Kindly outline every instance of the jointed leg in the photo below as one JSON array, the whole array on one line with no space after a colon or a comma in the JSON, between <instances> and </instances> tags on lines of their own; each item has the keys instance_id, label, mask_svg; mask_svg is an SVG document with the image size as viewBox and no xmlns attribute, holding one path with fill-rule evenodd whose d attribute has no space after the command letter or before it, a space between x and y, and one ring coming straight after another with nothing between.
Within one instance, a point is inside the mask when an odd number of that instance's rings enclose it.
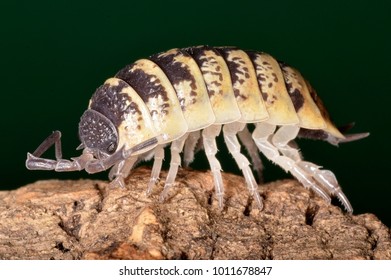
<instances>
[{"instance_id":1,"label":"jointed leg","mask_svg":"<svg viewBox=\"0 0 391 280\"><path fill-rule=\"evenodd\" d=\"M252 162L252 168L255 172L257 175L258 179L258 183L262 183L263 181L263 165L261 160L259 151L252 137L250 132L247 127L246 125L243 130L239 132L238 133L239 138L241 143L243 144L246 149L247 150Z\"/></svg>"},{"instance_id":2,"label":"jointed leg","mask_svg":"<svg viewBox=\"0 0 391 280\"><path fill-rule=\"evenodd\" d=\"M303 161L298 149L292 147L288 145L290 141L294 139L297 135L299 130L299 126L283 126L273 135L272 140L273 144L277 147L282 154L290 158L296 162L297 167L310 176L318 183L319 183L321 188L327 192L328 196L333 195L337 196L348 212L352 212L353 211L352 207L347 198L342 191L336 179L334 174L328 170L324 170L320 169L321 167L314 164L310 162Z\"/></svg>"},{"instance_id":3,"label":"jointed leg","mask_svg":"<svg viewBox=\"0 0 391 280\"><path fill-rule=\"evenodd\" d=\"M221 130L221 125L211 125L203 130L202 134L203 138L203 143L206 155L209 162L210 166L214 179L215 191L218 201L219 207L222 208L223 204L224 188L222 179L220 162L218 160L215 155L218 151L215 138L218 136Z\"/></svg>"},{"instance_id":4,"label":"jointed leg","mask_svg":"<svg viewBox=\"0 0 391 280\"><path fill-rule=\"evenodd\" d=\"M255 142L259 149L267 158L281 167L287 172L289 172L303 184L304 186L313 190L330 204L331 200L328 194L314 182L309 174L308 174L297 165L296 161L289 157L285 155L281 155L277 147L272 144L269 139L274 133L277 126L266 123L258 123L253 133L253 137ZM281 143L288 143L297 136L295 134L296 130L297 129L289 127L280 133L278 135L274 141L280 140L280 146L285 146ZM294 151L292 155L295 155ZM285 137L281 136L285 135Z\"/></svg>"},{"instance_id":5,"label":"jointed leg","mask_svg":"<svg viewBox=\"0 0 391 280\"><path fill-rule=\"evenodd\" d=\"M147 189L147 194L150 194L157 181L159 177L160 172L162 167L162 163L164 159L164 145L158 145L155 149L154 160L150 180Z\"/></svg>"},{"instance_id":6,"label":"jointed leg","mask_svg":"<svg viewBox=\"0 0 391 280\"><path fill-rule=\"evenodd\" d=\"M54 170L59 172L76 171L84 169L89 173L95 173L103 171L113 166L130 157L135 153L147 149L152 148L158 144L158 137L151 138L125 151L124 146L113 154L104 156L103 158L95 159L93 153L89 148L85 147L81 156L73 158L69 160L62 159L61 138L61 134L59 131L55 131L45 139L33 153L27 153L26 168L32 170ZM48 150L48 149L55 144L55 150L56 160L41 158L40 156Z\"/></svg>"},{"instance_id":7,"label":"jointed leg","mask_svg":"<svg viewBox=\"0 0 391 280\"><path fill-rule=\"evenodd\" d=\"M131 170L138 159L138 157L137 156L133 156L116 164L116 165L111 168L109 175L109 180L111 180L111 185L118 185L121 187L125 187L124 179L129 175L130 171Z\"/></svg>"},{"instance_id":8,"label":"jointed leg","mask_svg":"<svg viewBox=\"0 0 391 280\"><path fill-rule=\"evenodd\" d=\"M30 170L54 170L59 172L72 171L78 171L84 169L87 163L93 159L93 155L84 149L82 156L77 157L72 159L72 161L68 160L62 159L61 136L61 131L55 131L46 138L32 154L30 153L27 154L26 167ZM41 158L40 156L48 150L54 143L55 147L55 152L56 160Z\"/></svg>"},{"instance_id":9,"label":"jointed leg","mask_svg":"<svg viewBox=\"0 0 391 280\"><path fill-rule=\"evenodd\" d=\"M85 168L86 172L91 173L95 173L103 171L108 169L124 160L130 158L134 154L138 152L149 148L151 149L156 146L158 142L157 137L153 137L140 143L129 149L128 149L123 146L113 154L107 156L103 158L90 160L85 164ZM85 147L83 154L89 151L89 149Z\"/></svg>"},{"instance_id":10,"label":"jointed leg","mask_svg":"<svg viewBox=\"0 0 391 280\"><path fill-rule=\"evenodd\" d=\"M188 136L184 146L184 154L183 158L184 166L186 167L190 166L189 165L194 159L195 152L196 146L201 136L201 134L199 130L192 132L188 134Z\"/></svg>"},{"instance_id":11,"label":"jointed leg","mask_svg":"<svg viewBox=\"0 0 391 280\"><path fill-rule=\"evenodd\" d=\"M303 161L298 163L299 166L308 173L313 175L311 176L326 189L331 195L335 195L340 201L344 206L347 212L352 213L353 209L349 201L346 196L343 192L333 172L329 171L331 170L320 169L321 167L307 161Z\"/></svg>"},{"instance_id":12,"label":"jointed leg","mask_svg":"<svg viewBox=\"0 0 391 280\"><path fill-rule=\"evenodd\" d=\"M240 144L236 136L236 134L244 128L246 124L237 122L233 123L227 124L223 126L223 130L225 142L230 153L231 153L240 169L241 169L244 176L250 193L255 200L259 208L262 209L263 207L263 203L261 198L258 192L258 186L256 182L252 172L249 166L250 164L248 160L240 151Z\"/></svg>"},{"instance_id":13,"label":"jointed leg","mask_svg":"<svg viewBox=\"0 0 391 280\"><path fill-rule=\"evenodd\" d=\"M179 167L181 163L181 159L180 154L182 152L184 144L189 134L187 133L180 138L173 141L171 145L171 158L169 172L168 172L163 192L161 193L160 200L163 201L167 195L169 190L172 186L175 180L178 171L178 167Z\"/></svg>"},{"instance_id":14,"label":"jointed leg","mask_svg":"<svg viewBox=\"0 0 391 280\"><path fill-rule=\"evenodd\" d=\"M296 162L301 161L302 157L298 149L298 148L289 145L296 137L299 131L299 126L293 125L289 126L283 126L278 129L274 134L272 137L272 142L275 147L277 147L280 152L284 155L290 158Z\"/></svg>"}]
</instances>

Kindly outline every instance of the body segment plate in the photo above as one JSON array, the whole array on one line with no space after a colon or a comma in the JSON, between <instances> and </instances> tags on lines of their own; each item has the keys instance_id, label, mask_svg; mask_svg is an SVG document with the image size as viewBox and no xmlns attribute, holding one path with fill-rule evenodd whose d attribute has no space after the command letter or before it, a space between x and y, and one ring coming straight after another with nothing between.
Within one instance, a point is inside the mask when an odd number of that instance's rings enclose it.
<instances>
[{"instance_id":1,"label":"body segment plate","mask_svg":"<svg viewBox=\"0 0 391 280\"><path fill-rule=\"evenodd\" d=\"M195 61L189 54L179 49L173 49L150 57L150 59L160 66L165 73L175 89L182 111L188 125L189 132L201 129L207 127L215 122L215 116L209 100L208 93L201 71Z\"/></svg>"},{"instance_id":2,"label":"body segment plate","mask_svg":"<svg viewBox=\"0 0 391 280\"><path fill-rule=\"evenodd\" d=\"M223 47L217 49L223 56L227 63L230 72L232 84L238 107L241 113L241 117L240 122L251 123L262 121L268 119L269 117L258 83L254 67L250 59L246 53L240 49Z\"/></svg>"},{"instance_id":3,"label":"body segment plate","mask_svg":"<svg viewBox=\"0 0 391 280\"><path fill-rule=\"evenodd\" d=\"M147 106L150 112L154 124L158 134L166 134L168 143L178 138L188 131L188 127L180 106L175 90L165 74L160 67L150 60L146 59L140 59L134 63L125 67L116 74L116 77L121 79L131 85Z\"/></svg>"},{"instance_id":4,"label":"body segment plate","mask_svg":"<svg viewBox=\"0 0 391 280\"><path fill-rule=\"evenodd\" d=\"M322 129L326 127L324 120L320 112L309 91L304 79L300 73L295 69L291 67L281 63L280 64L283 73L286 86L300 121L300 127L308 129Z\"/></svg>"},{"instance_id":5,"label":"body segment plate","mask_svg":"<svg viewBox=\"0 0 391 280\"><path fill-rule=\"evenodd\" d=\"M312 98L316 104L319 109L323 119L325 123L325 127L322 130L328 133L337 138L341 139L345 139L345 137L338 129L331 120L329 114L322 101L319 97L316 92L313 88L308 81L305 81L308 89Z\"/></svg>"},{"instance_id":6,"label":"body segment plate","mask_svg":"<svg viewBox=\"0 0 391 280\"><path fill-rule=\"evenodd\" d=\"M115 126L119 136L119 142L117 148L118 149L125 145L126 147L130 148L157 135L155 128L148 109L143 101L135 91L125 82L116 78L110 78L97 90L90 101L89 108L97 111L108 117Z\"/></svg>"},{"instance_id":7,"label":"body segment plate","mask_svg":"<svg viewBox=\"0 0 391 280\"><path fill-rule=\"evenodd\" d=\"M269 118L267 122L277 125L288 125L299 124L299 119L297 115L293 104L285 86L283 75L278 63L275 59L268 54L249 51L247 53L253 62L258 81L267 110L269 114Z\"/></svg>"},{"instance_id":8,"label":"body segment plate","mask_svg":"<svg viewBox=\"0 0 391 280\"><path fill-rule=\"evenodd\" d=\"M215 116L215 124L221 124L228 123L239 120L242 117L235 98L229 71L228 67L223 58L215 49L205 46L193 47L185 49L195 60L201 70L208 92L209 97Z\"/></svg>"}]
</instances>

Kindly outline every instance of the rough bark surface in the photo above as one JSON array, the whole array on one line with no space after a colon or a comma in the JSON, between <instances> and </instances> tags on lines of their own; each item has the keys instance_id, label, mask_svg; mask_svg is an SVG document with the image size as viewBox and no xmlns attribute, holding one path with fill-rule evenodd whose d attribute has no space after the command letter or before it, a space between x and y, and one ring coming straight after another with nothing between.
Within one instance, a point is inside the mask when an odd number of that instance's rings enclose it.
<instances>
[{"instance_id":1,"label":"rough bark surface","mask_svg":"<svg viewBox=\"0 0 391 280\"><path fill-rule=\"evenodd\" d=\"M260 212L249 195L242 177L224 173L226 189L224 209L220 210L214 197L213 180L210 172L181 170L166 202L160 204L159 197L164 182L158 184L149 198L145 193L150 173L149 169L139 168L127 179L127 188L113 188L107 182L89 180L67 181L52 180L33 183L13 191L0 192L0 259L7 259L391 259L391 247L390 230L372 214L348 215L338 207L328 205L293 180L279 181L260 186L259 190L264 199L264 209Z\"/></svg>"}]
</instances>

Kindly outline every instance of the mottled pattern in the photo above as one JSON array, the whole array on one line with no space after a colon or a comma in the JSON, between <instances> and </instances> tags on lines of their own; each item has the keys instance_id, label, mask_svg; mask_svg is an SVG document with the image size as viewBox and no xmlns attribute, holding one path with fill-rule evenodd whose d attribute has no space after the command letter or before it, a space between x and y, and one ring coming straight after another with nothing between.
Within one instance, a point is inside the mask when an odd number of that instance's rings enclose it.
<instances>
[{"instance_id":1,"label":"mottled pattern","mask_svg":"<svg viewBox=\"0 0 391 280\"><path fill-rule=\"evenodd\" d=\"M168 133L173 139L184 133L201 129L213 124L222 124L237 121L249 123L267 121L272 124L281 125L299 124L302 128L318 130L324 129L336 137L344 138L332 123L322 103L313 90L306 82L298 71L283 63L279 63L268 54L254 51L243 51L234 47L219 47L199 46L182 49L174 49L151 56L150 59L143 59L125 67L117 73L116 77L124 81L135 90L147 107L157 131ZM134 119L136 115L129 112L138 110L137 106L129 101L127 95L119 94L124 84L110 86L106 84L99 88L91 101L91 106L111 120L117 128L128 114ZM141 129L138 123L134 130Z\"/></svg>"},{"instance_id":2,"label":"mottled pattern","mask_svg":"<svg viewBox=\"0 0 391 280\"><path fill-rule=\"evenodd\" d=\"M130 102L129 96L123 93L122 91L127 85L124 81L120 81L115 84L106 83L98 88L93 95L90 101L89 108L101 113L106 116L117 128L125 118L126 114L133 110L137 110L139 109L134 107Z\"/></svg>"},{"instance_id":3,"label":"mottled pattern","mask_svg":"<svg viewBox=\"0 0 391 280\"><path fill-rule=\"evenodd\" d=\"M283 73L286 86L291 99L297 113L303 106L304 102L304 98L302 93L303 87L304 85L301 84L299 80L296 72L290 70L293 70L284 63L280 62L279 63Z\"/></svg>"},{"instance_id":4,"label":"mottled pattern","mask_svg":"<svg viewBox=\"0 0 391 280\"><path fill-rule=\"evenodd\" d=\"M248 122L255 122L265 120L269 118L269 116L260 91L254 67L248 55L243 51L236 48L223 48L216 48L223 56L229 68L232 83L236 100L242 116L241 121Z\"/></svg>"},{"instance_id":5,"label":"mottled pattern","mask_svg":"<svg viewBox=\"0 0 391 280\"><path fill-rule=\"evenodd\" d=\"M201 71L195 61L186 51L178 49L173 49L150 57L165 73L175 89L183 114L189 127L189 131L197 130L210 125L216 120L209 100L208 93Z\"/></svg>"},{"instance_id":6,"label":"mottled pattern","mask_svg":"<svg viewBox=\"0 0 391 280\"><path fill-rule=\"evenodd\" d=\"M195 48L184 49L190 53L197 62L204 76L205 83L206 83L209 95L211 97L214 95L223 95L223 80L227 78L222 71L220 63L216 60L219 55L216 51L211 48L207 47L193 47Z\"/></svg>"},{"instance_id":7,"label":"mottled pattern","mask_svg":"<svg viewBox=\"0 0 391 280\"><path fill-rule=\"evenodd\" d=\"M272 104L276 101L277 97L272 92L273 85L277 84L279 81L277 74L274 71L273 67L270 62L266 60L262 60L261 53L250 51L246 52L252 60L256 69L257 77L259 84L262 90L262 95L267 104Z\"/></svg>"},{"instance_id":8,"label":"mottled pattern","mask_svg":"<svg viewBox=\"0 0 391 280\"><path fill-rule=\"evenodd\" d=\"M234 89L235 97L239 97L243 99L247 99L247 95L245 91L241 91L241 87L246 81L250 79L251 70L254 71L252 66L252 69L247 65L245 59L238 49L234 48L227 48L221 47L223 48L215 48L224 58L228 66L230 73L231 79Z\"/></svg>"},{"instance_id":9,"label":"mottled pattern","mask_svg":"<svg viewBox=\"0 0 391 280\"><path fill-rule=\"evenodd\" d=\"M216 123L223 123L232 122L241 118L241 116L234 94L232 84L228 67L220 53L219 53L213 48L206 46L202 46L198 47L194 47L185 49L195 60L200 68L203 75L204 80L207 87L210 100L216 119Z\"/></svg>"},{"instance_id":10,"label":"mottled pattern","mask_svg":"<svg viewBox=\"0 0 391 280\"><path fill-rule=\"evenodd\" d=\"M167 135L167 141L170 141L179 137L188 131L188 127L183 115L178 98L172 84L160 67L151 60L141 59L132 64L125 67L116 74L116 77L121 79L128 83L137 93L145 103L148 108L158 133L163 133Z\"/></svg>"},{"instance_id":11,"label":"mottled pattern","mask_svg":"<svg viewBox=\"0 0 391 280\"><path fill-rule=\"evenodd\" d=\"M319 110L317 106L313 100L303 77L297 70L285 64L280 62L280 66L282 70L284 77L285 83L296 111L300 120L300 126L304 128L313 129L323 129L326 125Z\"/></svg>"},{"instance_id":12,"label":"mottled pattern","mask_svg":"<svg viewBox=\"0 0 391 280\"><path fill-rule=\"evenodd\" d=\"M189 65L180 61L178 61L178 57L181 56L190 57L188 54L179 50L171 50L171 51L158 54L151 56L150 59L156 63L165 73L170 81L173 85L176 90L178 97L182 110L186 110L186 104L197 102L195 98L197 95L197 85L194 76L191 72ZM185 90L185 83L188 86ZM187 101L186 98L191 99Z\"/></svg>"},{"instance_id":13,"label":"mottled pattern","mask_svg":"<svg viewBox=\"0 0 391 280\"><path fill-rule=\"evenodd\" d=\"M118 131L120 144L118 146L120 147L125 144L131 147L156 135L156 133L148 110L144 102L130 86L125 82L116 78L110 78L105 82L103 86L99 87L91 99L89 108L98 111L110 120Z\"/></svg>"},{"instance_id":14,"label":"mottled pattern","mask_svg":"<svg viewBox=\"0 0 391 280\"><path fill-rule=\"evenodd\" d=\"M169 101L166 90L163 86L160 80L157 76L146 73L143 69L137 68L137 64L133 64L124 68L117 73L115 77L119 78L125 81L135 89L144 102L148 103L152 99L161 99L162 101L159 108L154 108L151 112L152 115L158 114L160 110L161 114L168 114Z\"/></svg>"},{"instance_id":15,"label":"mottled pattern","mask_svg":"<svg viewBox=\"0 0 391 280\"><path fill-rule=\"evenodd\" d=\"M263 98L264 99L269 116L268 122L278 125L294 124L298 124L299 120L293 104L285 85L283 75L277 61L268 54L251 51L247 51L247 53L251 59L255 69L259 86L261 90Z\"/></svg>"}]
</instances>

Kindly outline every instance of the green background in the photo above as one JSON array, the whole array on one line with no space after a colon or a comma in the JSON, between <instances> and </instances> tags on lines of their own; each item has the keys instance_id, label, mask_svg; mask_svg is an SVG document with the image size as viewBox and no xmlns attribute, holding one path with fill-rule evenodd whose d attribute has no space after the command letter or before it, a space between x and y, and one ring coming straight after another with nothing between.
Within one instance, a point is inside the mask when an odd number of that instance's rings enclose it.
<instances>
[{"instance_id":1,"label":"green background","mask_svg":"<svg viewBox=\"0 0 391 280\"><path fill-rule=\"evenodd\" d=\"M124 66L140 58L171 48L204 44L215 45L235 45L245 49L263 50L299 69L317 90L338 125L356 121L354 132L370 132L372 136L363 140L335 147L323 142L307 140L299 140L305 158L333 170L355 209L355 213L373 212L387 224L391 225L390 159L391 63L390 45L391 11L390 1L261 1L126 1L14 1L0 4L1 88L1 149L0 188L11 189L45 178L106 178L107 173L90 176L83 172L64 174L52 172L26 170L24 164L27 151L32 152L53 129L62 130L65 159L79 154L75 149L79 144L77 130L79 119L95 89ZM265 177L267 181L289 177L275 166L267 163ZM223 161L224 171L237 172L232 161L226 157ZM201 154L195 167L207 169ZM220 157L227 152L221 147ZM52 151L47 156L54 156Z\"/></svg>"}]
</instances>

